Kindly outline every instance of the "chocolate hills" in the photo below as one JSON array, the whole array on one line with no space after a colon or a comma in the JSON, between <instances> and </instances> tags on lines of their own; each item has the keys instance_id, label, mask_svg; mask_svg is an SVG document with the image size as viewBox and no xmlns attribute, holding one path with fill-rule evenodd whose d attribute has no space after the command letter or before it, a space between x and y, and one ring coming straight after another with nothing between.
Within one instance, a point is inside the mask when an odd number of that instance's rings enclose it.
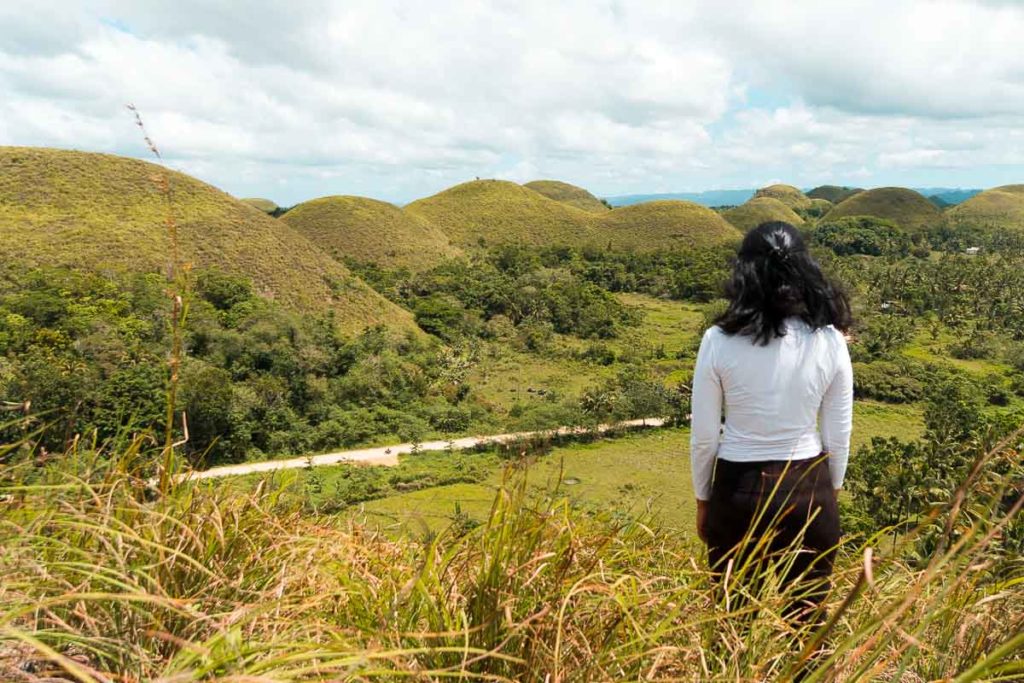
<instances>
[{"instance_id":1,"label":"chocolate hills","mask_svg":"<svg viewBox=\"0 0 1024 683\"><path fill-rule=\"evenodd\" d=\"M872 216L888 220L907 230L916 231L935 226L942 220L942 213L935 205L922 195L912 190L898 187L887 187L868 190L853 195L838 204L822 218L822 222L849 216Z\"/></svg>"},{"instance_id":2,"label":"chocolate hills","mask_svg":"<svg viewBox=\"0 0 1024 683\"><path fill-rule=\"evenodd\" d=\"M722 215L724 219L741 231L745 232L756 227L762 223L770 221L782 221L797 226L804 224L804 219L781 201L775 198L767 196L760 196L753 198L741 205L725 211Z\"/></svg>"},{"instance_id":3,"label":"chocolate hills","mask_svg":"<svg viewBox=\"0 0 1024 683\"><path fill-rule=\"evenodd\" d=\"M431 223L445 233L455 246L471 248L512 243L535 245L555 244L576 245L595 243L594 214L549 198L533 190L509 181L497 180L476 180L457 185L432 196L415 201L404 208L407 213Z\"/></svg>"},{"instance_id":4,"label":"chocolate hills","mask_svg":"<svg viewBox=\"0 0 1024 683\"><path fill-rule=\"evenodd\" d=\"M792 185L782 184L774 184L757 190L754 195L755 199L764 197L775 199L779 201L794 211L810 208L812 202L802 191Z\"/></svg>"},{"instance_id":5,"label":"chocolate hills","mask_svg":"<svg viewBox=\"0 0 1024 683\"><path fill-rule=\"evenodd\" d=\"M354 330L378 323L413 328L411 316L373 291L346 268L287 225L213 187L191 177L151 163L111 155L38 148L0 147L0 249L7 263L163 272L170 259L171 248L166 221L169 207L161 184L166 178L173 215L177 223L182 260L198 267L214 267L251 278L258 293L300 310L333 310L341 327Z\"/></svg>"},{"instance_id":6,"label":"chocolate hills","mask_svg":"<svg viewBox=\"0 0 1024 683\"><path fill-rule=\"evenodd\" d=\"M363 197L347 196L332 196L311 200L297 205L281 217L283 221L338 260L349 258L390 267L406 267L414 271L425 269L459 253L444 233L428 221L389 203Z\"/></svg>"},{"instance_id":7,"label":"chocolate hills","mask_svg":"<svg viewBox=\"0 0 1024 683\"><path fill-rule=\"evenodd\" d=\"M833 204L837 204L850 197L865 190L859 188L855 188L843 186L829 185L821 185L807 192L806 196L812 199L821 199L829 201Z\"/></svg>"},{"instance_id":8,"label":"chocolate hills","mask_svg":"<svg viewBox=\"0 0 1024 683\"><path fill-rule=\"evenodd\" d=\"M596 213L606 212L610 209L590 192L580 187L556 180L537 180L526 183L524 186L533 190L549 198L577 208Z\"/></svg>"},{"instance_id":9,"label":"chocolate hills","mask_svg":"<svg viewBox=\"0 0 1024 683\"><path fill-rule=\"evenodd\" d=\"M949 209L947 217L950 224L985 229L1024 231L1024 184L1014 184L1001 186L986 190Z\"/></svg>"}]
</instances>

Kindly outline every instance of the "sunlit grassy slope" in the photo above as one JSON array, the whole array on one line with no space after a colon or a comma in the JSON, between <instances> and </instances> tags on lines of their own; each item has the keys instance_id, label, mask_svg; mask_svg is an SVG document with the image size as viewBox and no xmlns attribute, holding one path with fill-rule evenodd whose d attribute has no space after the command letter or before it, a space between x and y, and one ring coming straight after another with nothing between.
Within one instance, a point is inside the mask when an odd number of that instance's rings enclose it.
<instances>
[{"instance_id":1,"label":"sunlit grassy slope","mask_svg":"<svg viewBox=\"0 0 1024 683\"><path fill-rule=\"evenodd\" d=\"M722 215L727 221L738 229L744 232L756 227L762 223L770 221L782 221L798 226L804 223L803 219L785 204L779 200L769 196L762 196L753 198L742 205L725 211Z\"/></svg>"},{"instance_id":2,"label":"sunlit grassy slope","mask_svg":"<svg viewBox=\"0 0 1024 683\"><path fill-rule=\"evenodd\" d=\"M804 193L794 186L785 184L775 184L758 189L755 193L754 198L763 197L773 198L780 201L791 209L805 209L810 207L811 203L810 199Z\"/></svg>"},{"instance_id":3,"label":"sunlit grassy slope","mask_svg":"<svg viewBox=\"0 0 1024 683\"><path fill-rule=\"evenodd\" d=\"M953 225L1000 230L1010 230L1024 232L1024 184L1001 186L987 190L950 209L947 215L948 219Z\"/></svg>"},{"instance_id":4,"label":"sunlit grassy slope","mask_svg":"<svg viewBox=\"0 0 1024 683\"><path fill-rule=\"evenodd\" d=\"M427 221L388 203L368 198L351 196L331 196L300 203L280 218L315 244L339 260L347 258L375 263L389 267L407 267L413 270L428 268L447 258L459 255L459 250L452 246L444 233Z\"/></svg>"},{"instance_id":5,"label":"sunlit grassy slope","mask_svg":"<svg viewBox=\"0 0 1024 683\"><path fill-rule=\"evenodd\" d=\"M412 328L411 316L381 297L341 265L287 225L213 187L187 176L147 162L109 155L36 148L0 147L0 250L6 263L31 266L56 265L102 269L165 271L172 251L167 228L168 205L160 187L161 177L169 181L172 212L177 223L182 261L198 267L215 267L251 278L259 293L303 310L333 309L341 326L353 329L380 322Z\"/></svg>"},{"instance_id":6,"label":"sunlit grassy slope","mask_svg":"<svg viewBox=\"0 0 1024 683\"><path fill-rule=\"evenodd\" d=\"M601 213L608 211L608 207L586 189L564 182L553 180L538 180L525 183L524 186L552 199L590 212Z\"/></svg>"},{"instance_id":7,"label":"sunlit grassy slope","mask_svg":"<svg viewBox=\"0 0 1024 683\"><path fill-rule=\"evenodd\" d=\"M826 222L830 220L850 216L870 216L890 220L906 230L921 230L936 226L941 221L942 213L935 205L922 195L910 189L895 187L887 187L869 190L855 194L835 206L822 220Z\"/></svg>"},{"instance_id":8,"label":"sunlit grassy slope","mask_svg":"<svg viewBox=\"0 0 1024 683\"><path fill-rule=\"evenodd\" d=\"M264 212L268 214L272 214L279 208L277 204L271 200L263 198L243 198L240 201Z\"/></svg>"}]
</instances>

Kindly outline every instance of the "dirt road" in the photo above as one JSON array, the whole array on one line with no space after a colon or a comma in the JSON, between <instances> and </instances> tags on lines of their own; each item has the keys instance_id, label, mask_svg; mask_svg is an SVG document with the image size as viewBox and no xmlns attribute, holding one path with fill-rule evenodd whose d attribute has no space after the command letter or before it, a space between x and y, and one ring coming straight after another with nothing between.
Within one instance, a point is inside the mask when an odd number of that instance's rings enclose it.
<instances>
[{"instance_id":1,"label":"dirt road","mask_svg":"<svg viewBox=\"0 0 1024 683\"><path fill-rule=\"evenodd\" d=\"M221 466L201 471L194 471L181 475L180 480L194 480L225 477L272 471L348 463L385 466L397 465L399 455L412 453L414 446L411 442L388 446L336 452L319 455ZM418 444L420 451L439 451L447 449L449 445L456 450L471 449L485 444L502 443L521 438L541 435L550 432L538 431L461 438L451 441L431 441ZM600 425L597 430L603 432L615 427L661 427L666 422L659 417L627 421L611 425ZM562 435L583 432L581 428L560 427L553 432Z\"/></svg>"}]
</instances>

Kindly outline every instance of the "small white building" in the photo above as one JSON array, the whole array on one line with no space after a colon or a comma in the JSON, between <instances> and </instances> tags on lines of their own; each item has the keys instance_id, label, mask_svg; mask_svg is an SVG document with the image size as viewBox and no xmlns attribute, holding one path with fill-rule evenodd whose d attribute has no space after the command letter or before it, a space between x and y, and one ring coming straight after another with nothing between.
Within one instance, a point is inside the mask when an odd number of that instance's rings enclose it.
<instances>
[{"instance_id":1,"label":"small white building","mask_svg":"<svg viewBox=\"0 0 1024 683\"><path fill-rule=\"evenodd\" d=\"M980 251L980 247L974 246L975 247L970 247L966 248L965 253L968 255L973 255L971 256L977 255Z\"/></svg>"}]
</instances>

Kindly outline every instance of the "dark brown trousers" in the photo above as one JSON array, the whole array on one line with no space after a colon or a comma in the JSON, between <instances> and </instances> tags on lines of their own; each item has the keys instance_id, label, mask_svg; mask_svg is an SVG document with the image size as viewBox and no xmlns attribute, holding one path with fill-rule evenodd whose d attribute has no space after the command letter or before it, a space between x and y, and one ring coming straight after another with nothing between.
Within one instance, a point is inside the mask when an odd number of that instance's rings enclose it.
<instances>
[{"instance_id":1,"label":"dark brown trousers","mask_svg":"<svg viewBox=\"0 0 1024 683\"><path fill-rule=\"evenodd\" d=\"M706 528L710 566L720 579L728 580L730 589L742 583L748 593L756 593L770 566L774 566L784 587L793 599L786 611L787 618L804 621L813 617L829 589L835 550L841 535L837 501L829 474L827 454L815 458L791 461L734 462L717 460ZM733 598L730 602L734 606L744 601ZM729 590L738 598L744 591Z\"/></svg>"}]
</instances>

